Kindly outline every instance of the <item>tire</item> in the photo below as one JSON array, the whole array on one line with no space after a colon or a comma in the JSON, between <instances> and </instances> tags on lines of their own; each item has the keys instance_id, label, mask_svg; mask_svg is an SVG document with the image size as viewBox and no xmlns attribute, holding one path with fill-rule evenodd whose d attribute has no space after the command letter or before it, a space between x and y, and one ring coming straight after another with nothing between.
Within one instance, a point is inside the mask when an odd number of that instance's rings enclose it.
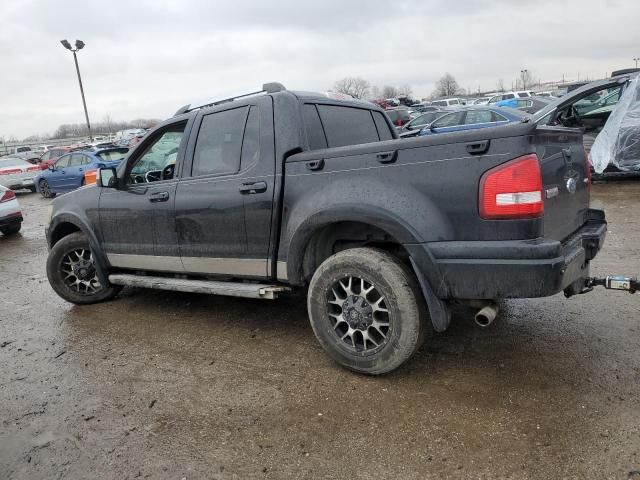
<instances>
[{"instance_id":1,"label":"tire","mask_svg":"<svg viewBox=\"0 0 640 480\"><path fill-rule=\"evenodd\" d=\"M413 272L396 257L384 251L370 248L356 248L340 252L326 259L315 272L310 283L307 300L308 311L312 328L320 344L333 360L350 370L369 375L379 375L395 370L413 355L423 342L427 323L427 307Z\"/></svg>"},{"instance_id":2,"label":"tire","mask_svg":"<svg viewBox=\"0 0 640 480\"><path fill-rule=\"evenodd\" d=\"M46 180L42 179L38 184L40 192L43 198L53 198L57 195L55 193L51 192L48 182Z\"/></svg>"},{"instance_id":3,"label":"tire","mask_svg":"<svg viewBox=\"0 0 640 480\"><path fill-rule=\"evenodd\" d=\"M105 286L101 285L95 274L95 268L88 240L82 233L76 232L63 238L55 244L49 253L47 261L47 276L52 287L59 296L72 303L82 305L96 303L112 299L119 293L122 287L113 285Z\"/></svg>"},{"instance_id":4,"label":"tire","mask_svg":"<svg viewBox=\"0 0 640 480\"><path fill-rule=\"evenodd\" d=\"M6 236L13 235L17 234L21 229L21 222L16 222L3 227L1 227L0 230L1 233Z\"/></svg>"}]
</instances>

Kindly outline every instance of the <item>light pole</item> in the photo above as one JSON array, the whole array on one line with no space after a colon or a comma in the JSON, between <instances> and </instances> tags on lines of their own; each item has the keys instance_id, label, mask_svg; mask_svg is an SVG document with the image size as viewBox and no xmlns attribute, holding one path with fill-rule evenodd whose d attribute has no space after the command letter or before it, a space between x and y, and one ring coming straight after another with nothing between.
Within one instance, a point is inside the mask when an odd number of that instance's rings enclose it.
<instances>
[{"instance_id":1,"label":"light pole","mask_svg":"<svg viewBox=\"0 0 640 480\"><path fill-rule=\"evenodd\" d=\"M638 57L637 57L633 59L635 63L635 68L638 68L638 63L640 60L640 58Z\"/></svg>"},{"instance_id":2,"label":"light pole","mask_svg":"<svg viewBox=\"0 0 640 480\"><path fill-rule=\"evenodd\" d=\"M73 54L80 89L84 110L89 136L89 140L93 141L90 123L87 109L83 87L78 63L76 52L80 50L85 46L84 42L80 40L76 40L74 49L66 39L59 42L67 49L70 50Z\"/></svg>"},{"instance_id":3,"label":"light pole","mask_svg":"<svg viewBox=\"0 0 640 480\"><path fill-rule=\"evenodd\" d=\"M520 71L522 78L522 86L523 90L526 90L526 80L525 78L528 71L527 69L524 69Z\"/></svg>"}]
</instances>

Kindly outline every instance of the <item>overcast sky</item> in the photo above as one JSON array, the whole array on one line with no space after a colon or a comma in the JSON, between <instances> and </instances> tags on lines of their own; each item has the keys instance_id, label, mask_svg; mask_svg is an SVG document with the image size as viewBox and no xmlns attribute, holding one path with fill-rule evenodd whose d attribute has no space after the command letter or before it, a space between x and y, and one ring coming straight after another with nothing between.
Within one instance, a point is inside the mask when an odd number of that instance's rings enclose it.
<instances>
[{"instance_id":1,"label":"overcast sky","mask_svg":"<svg viewBox=\"0 0 640 480\"><path fill-rule=\"evenodd\" d=\"M109 114L115 121L146 117L167 118L181 105L200 99L215 98L224 93L251 90L267 81L279 81L291 89L327 91L338 78L360 75L376 86L410 84L417 97L427 96L434 88L434 82L446 71L454 75L463 88L490 90L501 77L508 88L521 69L528 68L536 79L598 78L616 69L633 66L633 57L640 57L640 0L535 0L371 0L259 1L237 0L154 0L142 1L0 0L0 106L0 137L52 133L60 123L83 123L82 106L71 54L58 41L82 39L87 45L79 54L90 118L96 123Z\"/></svg>"}]
</instances>

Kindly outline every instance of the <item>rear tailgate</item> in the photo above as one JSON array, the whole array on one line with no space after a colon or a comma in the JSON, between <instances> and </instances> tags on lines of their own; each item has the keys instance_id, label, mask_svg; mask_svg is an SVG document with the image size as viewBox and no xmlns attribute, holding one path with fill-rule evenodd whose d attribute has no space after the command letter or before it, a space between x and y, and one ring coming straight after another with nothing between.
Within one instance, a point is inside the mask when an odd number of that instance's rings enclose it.
<instances>
[{"instance_id":1,"label":"rear tailgate","mask_svg":"<svg viewBox=\"0 0 640 480\"><path fill-rule=\"evenodd\" d=\"M584 225L589 204L590 189L589 176L582 139L582 134L580 130L560 127L537 126L535 140L536 152L540 160L543 180L544 215L544 238L562 241Z\"/></svg>"}]
</instances>

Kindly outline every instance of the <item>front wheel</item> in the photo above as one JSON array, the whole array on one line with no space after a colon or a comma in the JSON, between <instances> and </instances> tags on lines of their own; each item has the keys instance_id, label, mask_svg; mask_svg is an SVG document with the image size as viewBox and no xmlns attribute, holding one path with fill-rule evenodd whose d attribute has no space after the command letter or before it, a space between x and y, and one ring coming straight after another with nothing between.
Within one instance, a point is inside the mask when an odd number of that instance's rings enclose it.
<instances>
[{"instance_id":1,"label":"front wheel","mask_svg":"<svg viewBox=\"0 0 640 480\"><path fill-rule=\"evenodd\" d=\"M332 256L322 263L313 276L309 288L307 302L311 325L318 340L329 356L342 366L361 373L375 375L387 373L397 368L414 354L422 343L425 334L427 308L414 275L398 258L384 251L370 248L358 248L342 251Z\"/></svg>"},{"instance_id":2,"label":"front wheel","mask_svg":"<svg viewBox=\"0 0 640 480\"><path fill-rule=\"evenodd\" d=\"M43 179L38 184L41 195L45 198L51 198L55 197L56 194L52 192L50 187L47 181Z\"/></svg>"},{"instance_id":3,"label":"front wheel","mask_svg":"<svg viewBox=\"0 0 640 480\"><path fill-rule=\"evenodd\" d=\"M59 296L68 301L79 305L96 303L112 299L118 294L122 287L112 285L106 286L101 283L98 277L94 258L87 238L81 233L77 232L66 236L53 246L47 260L47 276L52 287Z\"/></svg>"}]
</instances>

